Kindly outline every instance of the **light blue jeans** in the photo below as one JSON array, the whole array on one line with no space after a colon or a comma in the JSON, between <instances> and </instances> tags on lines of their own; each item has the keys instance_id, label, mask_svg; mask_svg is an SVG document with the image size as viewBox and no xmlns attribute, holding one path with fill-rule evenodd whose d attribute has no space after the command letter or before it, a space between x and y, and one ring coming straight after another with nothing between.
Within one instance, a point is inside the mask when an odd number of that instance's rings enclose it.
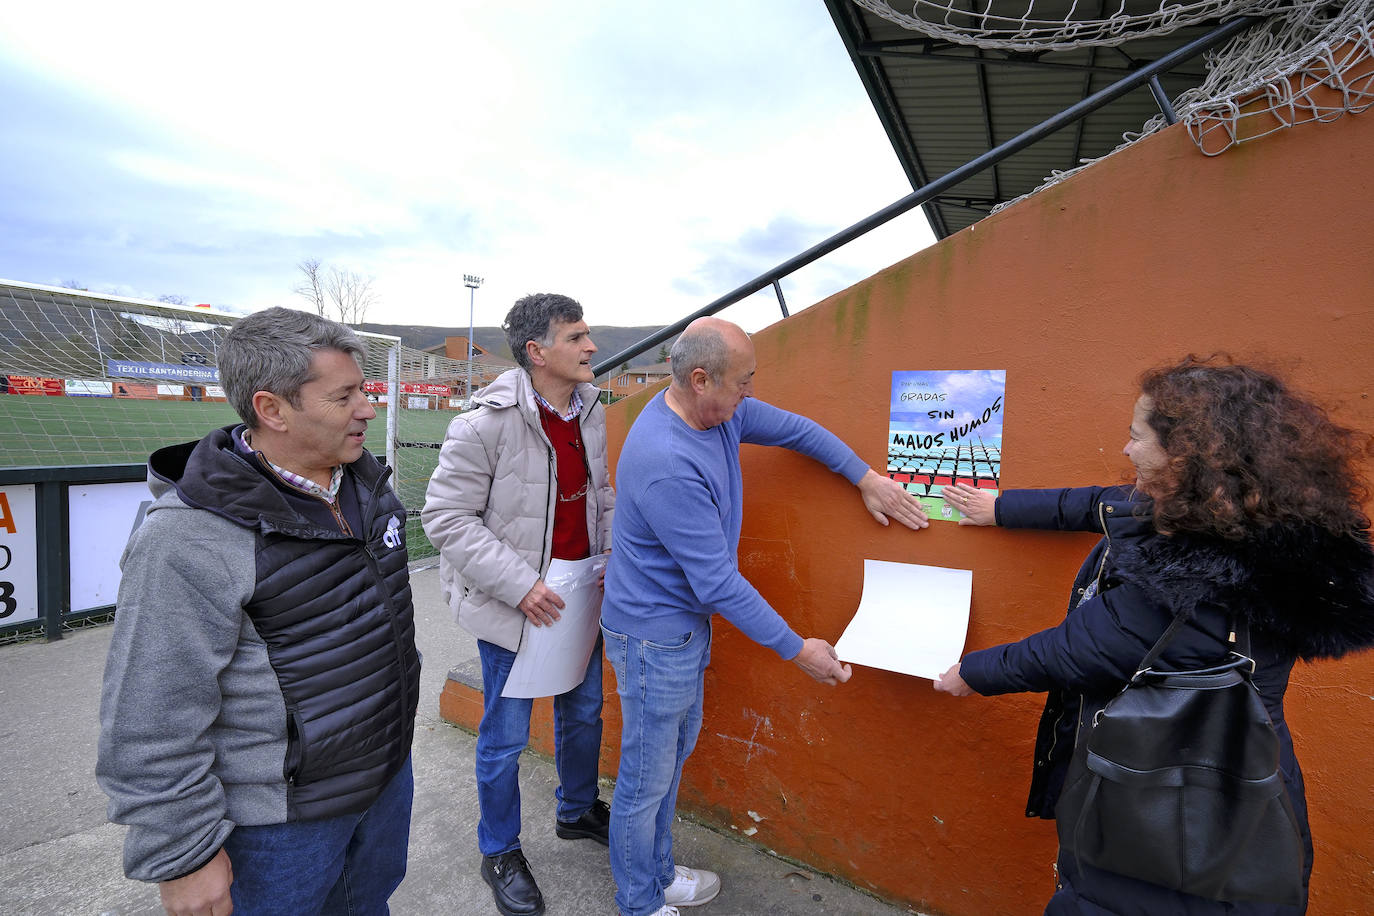
<instances>
[{"instance_id":1,"label":"light blue jeans","mask_svg":"<svg viewBox=\"0 0 1374 916\"><path fill-rule=\"evenodd\" d=\"M710 658L711 629L709 618L702 618L697 628L673 638L652 642L621 634L602 625L607 659L615 672L623 719L620 765L611 810L610 833L611 872L617 886L615 900L622 916L647 916L664 905L663 891L675 878L671 830L683 765L695 746L702 724L704 673Z\"/></svg>"},{"instance_id":2,"label":"light blue jeans","mask_svg":"<svg viewBox=\"0 0 1374 916\"><path fill-rule=\"evenodd\" d=\"M479 807L478 844L482 855L492 856L520 848L521 810L518 779L519 757L528 744L533 699L501 697L516 654L487 641L477 641L482 667L484 712L479 726L476 753L476 771ZM570 691L554 697L555 761L560 783L556 791L556 819L573 822L587 811L598 798L599 759L602 730L602 653L599 640L592 653L582 682Z\"/></svg>"},{"instance_id":3,"label":"light blue jeans","mask_svg":"<svg viewBox=\"0 0 1374 916\"><path fill-rule=\"evenodd\" d=\"M389 913L388 900L406 872L413 789L412 767L409 758L376 800L363 812L320 820L288 822L270 825L234 827L224 845L234 873L231 894L235 914L252 916L384 916Z\"/></svg>"}]
</instances>

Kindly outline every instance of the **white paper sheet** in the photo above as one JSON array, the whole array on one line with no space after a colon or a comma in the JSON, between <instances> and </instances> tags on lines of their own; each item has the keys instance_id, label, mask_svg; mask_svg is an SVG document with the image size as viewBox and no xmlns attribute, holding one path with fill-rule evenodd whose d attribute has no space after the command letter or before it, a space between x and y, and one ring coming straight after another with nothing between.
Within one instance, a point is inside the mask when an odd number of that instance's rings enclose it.
<instances>
[{"instance_id":1,"label":"white paper sheet","mask_svg":"<svg viewBox=\"0 0 1374 916\"><path fill-rule=\"evenodd\" d=\"M576 561L553 559L544 583L561 597L566 605L560 612L560 619L551 625L537 627L525 620L522 642L502 693L503 697L524 698L552 696L564 693L581 683L598 634L602 592L599 586L600 573L609 558L603 554Z\"/></svg>"},{"instance_id":2,"label":"white paper sheet","mask_svg":"<svg viewBox=\"0 0 1374 916\"><path fill-rule=\"evenodd\" d=\"M968 570L865 559L862 599L855 615L835 645L840 660L934 680L961 658L968 627L972 573Z\"/></svg>"}]
</instances>

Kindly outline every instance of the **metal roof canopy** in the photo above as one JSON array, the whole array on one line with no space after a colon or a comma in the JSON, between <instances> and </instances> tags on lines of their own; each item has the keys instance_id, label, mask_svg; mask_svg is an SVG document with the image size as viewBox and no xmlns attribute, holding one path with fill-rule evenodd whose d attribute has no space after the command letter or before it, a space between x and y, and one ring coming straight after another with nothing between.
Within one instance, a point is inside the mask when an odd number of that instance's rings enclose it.
<instances>
[{"instance_id":1,"label":"metal roof canopy","mask_svg":"<svg viewBox=\"0 0 1374 916\"><path fill-rule=\"evenodd\" d=\"M957 44L910 31L847 0L824 0L913 189L922 187L1002 143L1217 27L1219 19L1182 28L1168 35L1131 39L1118 46L1030 52L991 50ZM994 206L1031 192L1057 170L1067 170L1104 155L1123 143L1123 133L1137 130L1162 111L1149 86L1143 86L923 204L936 238L944 238L986 216ZM1203 62L1196 58L1158 79L1169 100L1203 81ZM1053 11L1052 3L1037 0L1037 13Z\"/></svg>"}]
</instances>

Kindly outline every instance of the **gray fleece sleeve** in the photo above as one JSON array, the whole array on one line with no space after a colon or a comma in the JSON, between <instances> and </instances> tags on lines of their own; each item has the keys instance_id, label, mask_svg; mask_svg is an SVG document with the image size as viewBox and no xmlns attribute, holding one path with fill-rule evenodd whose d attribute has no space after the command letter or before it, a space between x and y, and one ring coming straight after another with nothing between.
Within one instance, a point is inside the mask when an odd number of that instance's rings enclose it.
<instances>
[{"instance_id":1,"label":"gray fleece sleeve","mask_svg":"<svg viewBox=\"0 0 1374 916\"><path fill-rule=\"evenodd\" d=\"M103 681L96 779L109 798L109 820L128 825L123 864L128 878L161 882L196 871L218 851L234 825L225 818L224 790L215 773L215 752L207 733L219 714L221 703L219 676L235 655L243 620L242 607L252 595L255 579L253 533L202 510L171 507L151 511L125 550L113 637Z\"/></svg>"}]
</instances>

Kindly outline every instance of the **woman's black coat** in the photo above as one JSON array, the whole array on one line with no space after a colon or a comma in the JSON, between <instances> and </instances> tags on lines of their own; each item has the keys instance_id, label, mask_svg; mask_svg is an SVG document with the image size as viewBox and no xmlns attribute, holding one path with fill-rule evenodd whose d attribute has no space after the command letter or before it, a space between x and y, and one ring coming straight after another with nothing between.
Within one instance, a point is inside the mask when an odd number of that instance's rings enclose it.
<instances>
[{"instance_id":1,"label":"woman's black coat","mask_svg":"<svg viewBox=\"0 0 1374 916\"><path fill-rule=\"evenodd\" d=\"M1078 572L1065 621L1017 642L970 653L962 660L960 676L981 695L1044 690L1048 695L1037 738L1027 815L1051 818L1081 726L1122 688L1181 607L1193 614L1165 650L1157 668L1203 667L1225 655L1232 613L1248 620L1257 668L1253 679L1280 737L1280 764L1307 849L1306 874L1310 874L1312 854L1302 778L1283 713L1283 699L1294 660L1336 656L1374 643L1374 558L1367 539L1334 536L1321 529L1275 527L1240 542L1183 534L1165 537L1153 531L1147 503L1135 500L1130 487L1007 491L997 500L997 523L1006 527L1099 532L1104 535ZM1060 859L1060 887L1045 912L1129 916L1227 914L1296 914L1306 909L1248 903L1220 904Z\"/></svg>"}]
</instances>

